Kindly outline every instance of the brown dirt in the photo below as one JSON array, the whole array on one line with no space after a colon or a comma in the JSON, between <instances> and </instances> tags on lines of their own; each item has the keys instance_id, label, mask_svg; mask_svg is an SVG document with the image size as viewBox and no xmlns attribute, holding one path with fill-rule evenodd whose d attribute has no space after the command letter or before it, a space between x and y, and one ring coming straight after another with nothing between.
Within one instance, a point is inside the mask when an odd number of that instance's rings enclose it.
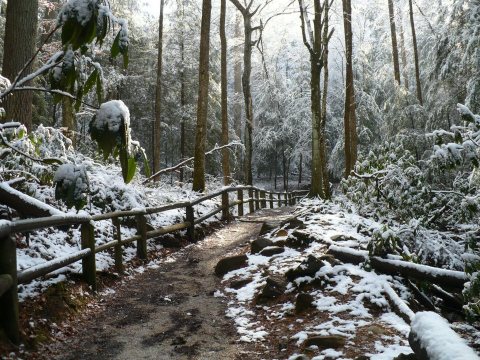
<instances>
[{"instance_id":1,"label":"brown dirt","mask_svg":"<svg viewBox=\"0 0 480 360\"><path fill-rule=\"evenodd\" d=\"M157 269L150 269L127 280L117 286L114 295L101 296L89 305L90 310L67 327L74 327L69 333L58 336L56 341L42 347L41 351L31 355L31 358L48 359L103 359L240 359L245 357L252 358L248 350L237 343L237 334L231 320L225 317L226 304L224 299L214 296L215 290L220 287L220 279L214 276L213 269L217 262L228 253L237 253L245 250L245 244L257 235L262 224L260 220L270 220L288 212L290 208L283 208L272 211L260 211L246 221L231 223L196 244L188 246L167 258Z\"/></svg>"}]
</instances>

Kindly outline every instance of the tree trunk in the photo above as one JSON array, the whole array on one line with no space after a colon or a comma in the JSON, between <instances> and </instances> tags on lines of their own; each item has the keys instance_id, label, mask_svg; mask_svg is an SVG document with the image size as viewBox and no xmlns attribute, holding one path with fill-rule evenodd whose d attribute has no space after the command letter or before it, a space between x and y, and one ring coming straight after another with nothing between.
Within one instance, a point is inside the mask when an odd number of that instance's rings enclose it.
<instances>
[{"instance_id":1,"label":"tree trunk","mask_svg":"<svg viewBox=\"0 0 480 360\"><path fill-rule=\"evenodd\" d=\"M238 139L242 139L242 107L241 103L242 85L242 73L241 50L241 46L236 46L234 49L235 53L234 72L234 83L235 101L233 110L234 114L234 130L236 135ZM242 176L243 178L243 152L240 148L236 153L237 159L237 163L236 176L239 181L243 181ZM235 22L235 38L239 38L242 34L241 33L241 15L237 14Z\"/></svg>"},{"instance_id":2,"label":"tree trunk","mask_svg":"<svg viewBox=\"0 0 480 360\"><path fill-rule=\"evenodd\" d=\"M395 79L400 86L400 82L401 84L400 76L399 57L398 52L398 48L396 35L395 16L394 9L393 0L388 0L389 16L391 32L392 52L393 61L394 69L394 75Z\"/></svg>"},{"instance_id":3,"label":"tree trunk","mask_svg":"<svg viewBox=\"0 0 480 360\"><path fill-rule=\"evenodd\" d=\"M197 105L197 117L194 160L193 183L192 187L193 191L205 191L205 158L206 136L208 105L209 75L209 60L210 38L211 0L203 0L202 9L201 31L199 69L199 85Z\"/></svg>"},{"instance_id":4,"label":"tree trunk","mask_svg":"<svg viewBox=\"0 0 480 360\"><path fill-rule=\"evenodd\" d=\"M250 80L252 67L251 61L252 53L252 33L251 18L249 14L248 16L244 16L244 34L245 38L244 53L244 71L242 77L242 84L244 96L246 120L245 127L245 150L244 173L244 180L247 185L253 185L252 172L252 166L253 142L252 138L254 125L252 100Z\"/></svg>"},{"instance_id":5,"label":"tree trunk","mask_svg":"<svg viewBox=\"0 0 480 360\"><path fill-rule=\"evenodd\" d=\"M409 0L410 19L412 36L413 48L414 53L415 69L416 86L417 98L421 106L423 106L423 97L422 93L420 76L419 61L417 42L416 35L415 25L414 21L413 10L412 0Z\"/></svg>"},{"instance_id":6,"label":"tree trunk","mask_svg":"<svg viewBox=\"0 0 480 360\"><path fill-rule=\"evenodd\" d=\"M7 78L13 83L19 73L34 55L36 44L38 16L38 0L8 0L7 6L5 30L3 64L2 75ZM9 96L2 105L5 108L7 121L17 121L23 124L30 130L32 127L32 107L33 93L29 91L20 91ZM32 70L32 63L22 72L21 77L28 75ZM25 83L26 87L31 83Z\"/></svg>"},{"instance_id":7,"label":"tree trunk","mask_svg":"<svg viewBox=\"0 0 480 360\"><path fill-rule=\"evenodd\" d=\"M76 120L74 105L71 98L64 96L62 99L62 127L67 128L66 136L72 140L73 147L75 145Z\"/></svg>"},{"instance_id":8,"label":"tree trunk","mask_svg":"<svg viewBox=\"0 0 480 360\"><path fill-rule=\"evenodd\" d=\"M409 85L407 69L407 59L405 42L405 38L403 22L403 17L400 12L399 24L400 36L400 46L402 65L402 73L405 87L408 91Z\"/></svg>"},{"instance_id":9,"label":"tree trunk","mask_svg":"<svg viewBox=\"0 0 480 360\"><path fill-rule=\"evenodd\" d=\"M298 186L300 189L300 185L302 181L302 172L303 168L302 170L303 162L303 154L300 154L299 167L299 171Z\"/></svg>"},{"instance_id":10,"label":"tree trunk","mask_svg":"<svg viewBox=\"0 0 480 360\"><path fill-rule=\"evenodd\" d=\"M227 85L227 43L225 31L226 5L226 0L221 0L220 26L221 52L221 100L222 134L222 145L227 145L229 141L228 112L228 103L227 98L228 92ZM227 148L222 150L222 161L223 179L224 185L229 185L231 182L230 168L229 149Z\"/></svg>"},{"instance_id":11,"label":"tree trunk","mask_svg":"<svg viewBox=\"0 0 480 360\"><path fill-rule=\"evenodd\" d=\"M323 51L323 58L324 78L322 100L320 131L320 152L322 156L321 166L323 191L323 196L326 200L331 198L330 190L330 185L328 173L328 164L326 144L326 131L327 109L327 100L329 76L328 62L329 50L329 9L330 7L329 0L324 3L324 10L323 33L322 41Z\"/></svg>"},{"instance_id":12,"label":"tree trunk","mask_svg":"<svg viewBox=\"0 0 480 360\"><path fill-rule=\"evenodd\" d=\"M245 148L244 171L244 180L247 185L252 185L253 181L252 176L252 160L253 148L252 139L254 124L252 99L250 82L252 67L252 48L255 44L252 40L252 33L253 31L251 21L252 17L258 10L251 11L250 6L245 7L237 0L230 0L240 12L242 14L244 23L244 54L243 58L244 62L244 68L242 78L242 85L244 98L246 119L245 125L244 142Z\"/></svg>"},{"instance_id":13,"label":"tree trunk","mask_svg":"<svg viewBox=\"0 0 480 360\"><path fill-rule=\"evenodd\" d=\"M161 142L161 101L162 83L161 79L162 69L162 61L163 39L163 18L164 0L161 0L160 4L159 27L159 34L158 36L159 40L158 44L157 63L156 88L155 101L155 121L154 125L153 158L153 172L156 173L160 170ZM160 177L155 178L156 181L160 180Z\"/></svg>"},{"instance_id":14,"label":"tree trunk","mask_svg":"<svg viewBox=\"0 0 480 360\"><path fill-rule=\"evenodd\" d=\"M185 115L186 99L186 81L184 61L185 59L185 37L184 32L183 23L182 23L180 43L181 62L180 81L181 81L180 88L180 102L182 115L180 127L180 156L182 161L186 158L185 149L185 125L186 119ZM184 183L184 170L183 166L180 170L179 177L180 183ZM182 20L184 17L184 5L182 1L182 16Z\"/></svg>"},{"instance_id":15,"label":"tree trunk","mask_svg":"<svg viewBox=\"0 0 480 360\"><path fill-rule=\"evenodd\" d=\"M356 125L355 102L353 71L353 64L352 60L353 54L353 38L351 22L352 17L351 0L343 0L343 14L345 38L346 57L345 92L344 126L345 134L345 177L348 177L353 169L357 158L357 134Z\"/></svg>"}]
</instances>

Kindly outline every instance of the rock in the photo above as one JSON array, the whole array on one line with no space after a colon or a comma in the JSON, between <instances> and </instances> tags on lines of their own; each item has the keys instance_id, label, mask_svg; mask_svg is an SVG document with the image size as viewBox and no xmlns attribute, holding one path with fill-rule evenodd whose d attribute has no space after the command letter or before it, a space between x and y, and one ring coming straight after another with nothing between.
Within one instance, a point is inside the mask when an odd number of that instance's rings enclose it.
<instances>
[{"instance_id":1,"label":"rock","mask_svg":"<svg viewBox=\"0 0 480 360\"><path fill-rule=\"evenodd\" d=\"M266 234L279 227L280 225L280 221L266 221L268 222L264 222L261 228L259 235L261 236Z\"/></svg>"},{"instance_id":2,"label":"rock","mask_svg":"<svg viewBox=\"0 0 480 360\"><path fill-rule=\"evenodd\" d=\"M353 240L357 240L357 239L351 236L349 236L342 234L336 234L332 236L331 235L331 240L334 241L342 241Z\"/></svg>"},{"instance_id":3,"label":"rock","mask_svg":"<svg viewBox=\"0 0 480 360\"><path fill-rule=\"evenodd\" d=\"M298 217L294 217L285 220L281 222L280 226L283 227L286 225L285 229L306 229L306 226L302 220L298 219Z\"/></svg>"},{"instance_id":4,"label":"rock","mask_svg":"<svg viewBox=\"0 0 480 360\"><path fill-rule=\"evenodd\" d=\"M370 360L370 357L369 357L365 355L360 355L362 356L358 356L353 360Z\"/></svg>"},{"instance_id":5,"label":"rock","mask_svg":"<svg viewBox=\"0 0 480 360\"><path fill-rule=\"evenodd\" d=\"M282 247L274 246L271 246L264 248L259 254L267 257L283 253L286 250Z\"/></svg>"},{"instance_id":6,"label":"rock","mask_svg":"<svg viewBox=\"0 0 480 360\"><path fill-rule=\"evenodd\" d=\"M334 266L342 264L342 262L338 260L333 256L329 254L323 254L319 259L319 260L328 262L331 266Z\"/></svg>"},{"instance_id":7,"label":"rock","mask_svg":"<svg viewBox=\"0 0 480 360\"><path fill-rule=\"evenodd\" d=\"M275 234L275 237L284 237L288 236L288 232L286 231L287 230L282 229L278 230Z\"/></svg>"},{"instance_id":8,"label":"rock","mask_svg":"<svg viewBox=\"0 0 480 360\"><path fill-rule=\"evenodd\" d=\"M179 239L174 237L168 236L166 237L162 237L158 239L159 242L163 247L168 248L181 248L182 246L182 241Z\"/></svg>"},{"instance_id":9,"label":"rock","mask_svg":"<svg viewBox=\"0 0 480 360\"><path fill-rule=\"evenodd\" d=\"M336 349L344 346L346 342L346 338L342 336L336 335L331 335L327 336L314 336L307 338L304 343L305 347L312 346L318 346L319 349L325 349L332 348Z\"/></svg>"},{"instance_id":10,"label":"rock","mask_svg":"<svg viewBox=\"0 0 480 360\"><path fill-rule=\"evenodd\" d=\"M299 293L296 298L295 307L295 311L298 315L308 309L314 308L313 301L314 303L314 297L311 295L307 293Z\"/></svg>"},{"instance_id":11,"label":"rock","mask_svg":"<svg viewBox=\"0 0 480 360\"><path fill-rule=\"evenodd\" d=\"M407 354L401 353L403 354L400 354L392 360L417 360L417 358L414 353Z\"/></svg>"},{"instance_id":12,"label":"rock","mask_svg":"<svg viewBox=\"0 0 480 360\"><path fill-rule=\"evenodd\" d=\"M240 279L238 280L234 280L231 282L229 287L237 290L243 287L252 281L250 280L252 279Z\"/></svg>"},{"instance_id":13,"label":"rock","mask_svg":"<svg viewBox=\"0 0 480 360\"><path fill-rule=\"evenodd\" d=\"M276 276L270 276L266 278L266 283L259 294L256 299L256 304L263 304L285 293L286 287L286 282L282 277Z\"/></svg>"},{"instance_id":14,"label":"rock","mask_svg":"<svg viewBox=\"0 0 480 360\"><path fill-rule=\"evenodd\" d=\"M251 253L254 254L258 253L263 249L265 248L273 245L273 241L270 240L262 237L258 238L251 243Z\"/></svg>"},{"instance_id":15,"label":"rock","mask_svg":"<svg viewBox=\"0 0 480 360\"><path fill-rule=\"evenodd\" d=\"M220 260L215 267L215 274L218 276L222 276L231 271L239 269L248 266L248 259L247 255L237 255L235 256L231 256Z\"/></svg>"},{"instance_id":16,"label":"rock","mask_svg":"<svg viewBox=\"0 0 480 360\"><path fill-rule=\"evenodd\" d=\"M315 240L309 233L302 231L295 230L286 240L286 246L297 249L304 248L305 248Z\"/></svg>"},{"instance_id":17,"label":"rock","mask_svg":"<svg viewBox=\"0 0 480 360\"><path fill-rule=\"evenodd\" d=\"M299 354L301 355L297 355L293 357L288 358L291 360L307 360L311 359L307 356L303 354Z\"/></svg>"},{"instance_id":18,"label":"rock","mask_svg":"<svg viewBox=\"0 0 480 360\"><path fill-rule=\"evenodd\" d=\"M318 259L312 255L309 255L307 259L302 262L297 268L288 270L285 275L289 281L292 281L299 277L308 276L313 277L318 270L323 266L323 263Z\"/></svg>"}]
</instances>

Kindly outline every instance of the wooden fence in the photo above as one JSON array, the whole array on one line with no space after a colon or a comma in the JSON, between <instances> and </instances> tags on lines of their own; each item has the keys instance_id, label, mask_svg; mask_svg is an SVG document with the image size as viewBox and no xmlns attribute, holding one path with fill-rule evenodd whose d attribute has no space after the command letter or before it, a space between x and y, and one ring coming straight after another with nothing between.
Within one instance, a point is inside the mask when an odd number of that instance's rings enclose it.
<instances>
[{"instance_id":1,"label":"wooden fence","mask_svg":"<svg viewBox=\"0 0 480 360\"><path fill-rule=\"evenodd\" d=\"M191 201L175 203L157 207L151 207L126 211L118 211L92 216L69 215L11 221L0 221L0 328L3 328L8 338L15 344L20 344L19 310L18 303L18 284L24 284L81 260L82 264L82 274L84 279L94 292L97 288L96 277L96 265L95 254L113 248L116 271L123 272L122 246L136 241L137 257L141 259L147 259L147 240L153 238L180 230L186 229L186 234L189 241L195 242L195 225L199 224L221 212L223 220L230 220L230 208L238 206L238 216L244 216L244 204L248 203L250 214L261 208L267 208L267 202L270 208L274 208L274 204L281 206L294 205L298 199L305 195L309 191L277 192L270 192L251 186L229 187ZM54 259L21 271L17 273L16 246L13 234L53 227L81 225L81 250L64 257ZM146 215L155 214L176 209L185 209L185 221L156 229L148 231ZM101 220L111 220L115 229L115 239L96 247L95 236L95 222ZM120 219L126 217L136 217L137 235L122 240ZM221 197L221 205L199 218L195 218L194 206L217 197ZM237 200L230 203L229 196L231 192L236 192ZM244 192L248 193L248 197L244 198Z\"/></svg>"}]
</instances>

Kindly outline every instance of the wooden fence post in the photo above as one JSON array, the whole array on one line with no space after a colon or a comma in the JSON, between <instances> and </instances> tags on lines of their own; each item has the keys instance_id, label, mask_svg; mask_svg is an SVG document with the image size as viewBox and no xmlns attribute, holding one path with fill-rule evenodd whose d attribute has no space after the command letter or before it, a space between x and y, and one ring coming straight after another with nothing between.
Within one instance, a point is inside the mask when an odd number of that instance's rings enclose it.
<instances>
[{"instance_id":1,"label":"wooden fence post","mask_svg":"<svg viewBox=\"0 0 480 360\"><path fill-rule=\"evenodd\" d=\"M274 209L273 195L272 193L269 193L270 205L271 210L273 207Z\"/></svg>"},{"instance_id":2,"label":"wooden fence post","mask_svg":"<svg viewBox=\"0 0 480 360\"><path fill-rule=\"evenodd\" d=\"M145 215L136 215L137 229L137 235L140 235L141 239L137 240L137 257L141 259L146 260L148 256L147 245L147 223Z\"/></svg>"},{"instance_id":3,"label":"wooden fence post","mask_svg":"<svg viewBox=\"0 0 480 360\"><path fill-rule=\"evenodd\" d=\"M187 229L187 237L190 242L195 242L195 233L194 214L194 210L192 205L188 205L186 208L186 221L190 224L188 228Z\"/></svg>"},{"instance_id":4,"label":"wooden fence post","mask_svg":"<svg viewBox=\"0 0 480 360\"><path fill-rule=\"evenodd\" d=\"M243 216L244 214L244 204L242 203L238 205L238 216ZM237 190L237 200L243 202L243 190Z\"/></svg>"},{"instance_id":5,"label":"wooden fence post","mask_svg":"<svg viewBox=\"0 0 480 360\"><path fill-rule=\"evenodd\" d=\"M293 205L292 194L293 193L288 193L289 204L290 206Z\"/></svg>"},{"instance_id":6,"label":"wooden fence post","mask_svg":"<svg viewBox=\"0 0 480 360\"><path fill-rule=\"evenodd\" d=\"M113 217L112 222L115 228L115 239L117 240L117 244L115 245L114 250L115 267L117 272L122 273L123 273L124 269L123 264L123 251L121 241L121 226L119 218L114 218Z\"/></svg>"},{"instance_id":7,"label":"wooden fence post","mask_svg":"<svg viewBox=\"0 0 480 360\"><path fill-rule=\"evenodd\" d=\"M97 291L96 274L95 245L95 240L94 225L93 221L92 221L81 224L81 245L83 250L88 248L92 251L88 256L82 259L82 270L84 279L91 287L92 291Z\"/></svg>"},{"instance_id":8,"label":"wooden fence post","mask_svg":"<svg viewBox=\"0 0 480 360\"><path fill-rule=\"evenodd\" d=\"M286 191L284 194L285 206L288 206L288 196Z\"/></svg>"},{"instance_id":9,"label":"wooden fence post","mask_svg":"<svg viewBox=\"0 0 480 360\"><path fill-rule=\"evenodd\" d=\"M222 205L222 220L230 221L229 202L229 193L226 191L225 190L222 194L221 207Z\"/></svg>"},{"instance_id":10,"label":"wooden fence post","mask_svg":"<svg viewBox=\"0 0 480 360\"><path fill-rule=\"evenodd\" d=\"M255 210L259 210L260 208L260 202L259 191L257 190L255 190Z\"/></svg>"},{"instance_id":11,"label":"wooden fence post","mask_svg":"<svg viewBox=\"0 0 480 360\"><path fill-rule=\"evenodd\" d=\"M0 275L9 275L11 278L11 285L7 291L0 297L0 327L4 329L5 333L10 340L16 345L20 344L19 314L18 301L17 276L16 244L14 239L8 235L0 239Z\"/></svg>"},{"instance_id":12,"label":"wooden fence post","mask_svg":"<svg viewBox=\"0 0 480 360\"><path fill-rule=\"evenodd\" d=\"M253 189L249 189L249 211L250 213L254 213L255 210L254 205Z\"/></svg>"},{"instance_id":13,"label":"wooden fence post","mask_svg":"<svg viewBox=\"0 0 480 360\"><path fill-rule=\"evenodd\" d=\"M260 191L261 202L261 206L262 208L266 208L267 207L266 202L266 193L263 189L262 191Z\"/></svg>"}]
</instances>

